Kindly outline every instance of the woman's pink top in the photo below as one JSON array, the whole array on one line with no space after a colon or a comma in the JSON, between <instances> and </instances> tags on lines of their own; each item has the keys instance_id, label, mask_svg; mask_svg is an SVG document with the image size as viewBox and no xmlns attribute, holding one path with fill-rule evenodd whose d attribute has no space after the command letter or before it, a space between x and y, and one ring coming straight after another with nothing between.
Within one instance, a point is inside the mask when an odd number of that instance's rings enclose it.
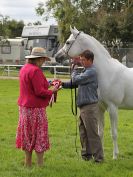
<instances>
[{"instance_id":1,"label":"woman's pink top","mask_svg":"<svg viewBox=\"0 0 133 177\"><path fill-rule=\"evenodd\" d=\"M42 70L37 66L32 64L26 64L21 68L19 78L20 76L20 95L18 100L18 104L19 106L30 107L39 108L48 106L48 104L53 92L51 91L53 90L48 90L49 83L48 82L43 74Z\"/></svg>"}]
</instances>

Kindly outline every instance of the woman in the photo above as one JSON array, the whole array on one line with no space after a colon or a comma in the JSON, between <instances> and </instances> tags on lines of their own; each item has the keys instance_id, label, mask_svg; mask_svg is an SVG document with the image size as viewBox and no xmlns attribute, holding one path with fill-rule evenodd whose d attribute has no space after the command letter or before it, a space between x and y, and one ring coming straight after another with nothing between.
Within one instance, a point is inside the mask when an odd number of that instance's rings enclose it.
<instances>
[{"instance_id":1,"label":"woman","mask_svg":"<svg viewBox=\"0 0 133 177\"><path fill-rule=\"evenodd\" d=\"M35 150L37 157L37 162L38 166L42 166L43 164L43 156L45 151L49 149L48 125L46 111L46 107L48 106L50 98L51 98L52 94L55 94L58 90L55 86L52 90L48 90L49 84L40 68L42 65L46 60L50 60L47 56L45 49L38 47L36 47L32 49L31 55L24 57L27 59L27 63L21 68L20 73L20 95L18 100L19 110L19 119L16 138L16 147L21 149L25 151L25 165L29 167L30 167L32 163L32 154L33 150Z\"/></svg>"}]
</instances>

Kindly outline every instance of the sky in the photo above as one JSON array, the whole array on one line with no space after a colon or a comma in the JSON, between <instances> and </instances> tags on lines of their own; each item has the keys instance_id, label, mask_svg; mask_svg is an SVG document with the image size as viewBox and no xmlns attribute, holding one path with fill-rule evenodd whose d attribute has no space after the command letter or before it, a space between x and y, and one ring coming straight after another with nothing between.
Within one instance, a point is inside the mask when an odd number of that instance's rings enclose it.
<instances>
[{"instance_id":1,"label":"sky","mask_svg":"<svg viewBox=\"0 0 133 177\"><path fill-rule=\"evenodd\" d=\"M2 19L1 15L6 16L6 15L10 17L10 19L14 19L18 21L21 20L23 20L27 25L30 21L32 23L38 21L38 20L42 22L44 24L56 24L56 21L53 19L51 19L47 22L42 21L42 18L36 15L36 13L35 9L37 6L39 2L43 2L43 3L47 0L0 0L0 20Z\"/></svg>"}]
</instances>

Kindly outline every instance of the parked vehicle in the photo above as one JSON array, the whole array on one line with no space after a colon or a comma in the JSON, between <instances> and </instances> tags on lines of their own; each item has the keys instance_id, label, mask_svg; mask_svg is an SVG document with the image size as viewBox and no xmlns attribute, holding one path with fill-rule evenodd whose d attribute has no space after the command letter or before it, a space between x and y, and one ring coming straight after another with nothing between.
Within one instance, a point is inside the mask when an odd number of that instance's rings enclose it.
<instances>
[{"instance_id":1,"label":"parked vehicle","mask_svg":"<svg viewBox=\"0 0 133 177\"><path fill-rule=\"evenodd\" d=\"M2 39L0 42L0 63L3 64L22 64L24 63L24 59L25 55L24 53L27 39L25 38L26 39L20 38L17 38L13 39Z\"/></svg>"},{"instance_id":2,"label":"parked vehicle","mask_svg":"<svg viewBox=\"0 0 133 177\"><path fill-rule=\"evenodd\" d=\"M65 62L59 63L57 63L55 59L55 55L59 49L60 46L59 43L58 39L59 35L58 30L58 26L56 25L51 25L47 26L43 25L37 25L33 26L24 26L22 33L22 38L26 38L27 39L27 43L25 49L25 55L28 55L31 51L33 47L42 47L46 49L49 57L51 60L51 62L44 63L46 64L44 65L49 65L54 66L56 65L61 66L65 65L65 66L67 65L63 63ZM67 68L57 68L56 71L61 74L61 73L65 73L69 72L69 69ZM53 73L54 73L54 68L50 68L50 72Z\"/></svg>"},{"instance_id":3,"label":"parked vehicle","mask_svg":"<svg viewBox=\"0 0 133 177\"><path fill-rule=\"evenodd\" d=\"M26 38L27 39L27 43L25 49L25 54L28 55L34 46L35 47L42 47L46 49L49 57L50 57L52 62L56 62L54 56L57 51L59 46L58 37L58 26L56 25L51 25L47 26L43 25L36 25L34 26L24 26L22 33L22 38Z\"/></svg>"},{"instance_id":4,"label":"parked vehicle","mask_svg":"<svg viewBox=\"0 0 133 177\"><path fill-rule=\"evenodd\" d=\"M64 58L65 59L60 61L62 62L56 62L55 58L55 54L56 54L60 47L60 45L58 39L59 38L58 27L57 25L36 25L32 26L24 26L24 27L22 31L21 38L11 39L5 39L1 40L0 45L0 63L7 64L24 64L25 60L25 56L30 54L32 48L37 47L42 47L46 49L49 57L51 60L51 62L46 62L45 65L49 65L54 66L58 65L59 66L69 66L69 61ZM61 74L66 74L70 72L69 69L70 68L66 68L60 67L62 68L57 68L56 71ZM54 68L51 68L49 69L51 73L54 73Z\"/></svg>"}]
</instances>

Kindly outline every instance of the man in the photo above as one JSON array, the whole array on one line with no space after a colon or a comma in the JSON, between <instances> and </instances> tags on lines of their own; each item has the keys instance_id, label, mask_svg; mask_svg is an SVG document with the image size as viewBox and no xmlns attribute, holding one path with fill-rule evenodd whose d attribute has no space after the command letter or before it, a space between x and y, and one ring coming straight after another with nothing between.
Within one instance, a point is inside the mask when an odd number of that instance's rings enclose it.
<instances>
[{"instance_id":1,"label":"man","mask_svg":"<svg viewBox=\"0 0 133 177\"><path fill-rule=\"evenodd\" d=\"M93 64L94 56L94 55L90 50L86 50L80 55L81 63L84 68L83 72L81 73L78 72L77 67L74 67L72 74L72 81L73 85L78 85L77 106L79 107L80 111L80 118L79 127L80 139L82 148L81 153L83 159L86 160L90 160L94 158L95 163L96 162L102 162L103 160L103 151L101 142L100 138L98 134L98 118L99 114L98 101L98 97L97 90L98 86L96 70ZM64 83L62 84L64 88L68 88L68 83Z\"/></svg>"}]
</instances>

